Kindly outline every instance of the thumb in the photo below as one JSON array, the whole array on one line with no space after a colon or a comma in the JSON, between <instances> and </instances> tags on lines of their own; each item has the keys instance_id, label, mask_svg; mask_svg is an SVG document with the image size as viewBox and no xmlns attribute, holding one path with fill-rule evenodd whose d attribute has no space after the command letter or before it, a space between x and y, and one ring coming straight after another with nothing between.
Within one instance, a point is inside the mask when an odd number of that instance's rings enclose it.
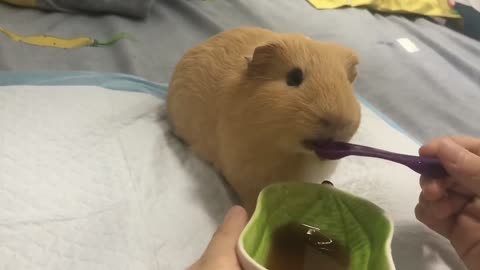
<instances>
[{"instance_id":1,"label":"thumb","mask_svg":"<svg viewBox=\"0 0 480 270\"><path fill-rule=\"evenodd\" d=\"M455 180L469 189L475 194L480 195L480 157L469 151L452 140L445 140L440 143L438 151L438 156L449 173Z\"/></svg>"},{"instance_id":2,"label":"thumb","mask_svg":"<svg viewBox=\"0 0 480 270\"><path fill-rule=\"evenodd\" d=\"M246 225L248 217L246 212L243 208L238 206L234 206L229 210L224 219L223 223L217 230L213 236L205 252L204 256L207 260L210 257L236 256L236 246L241 233Z\"/></svg>"}]
</instances>

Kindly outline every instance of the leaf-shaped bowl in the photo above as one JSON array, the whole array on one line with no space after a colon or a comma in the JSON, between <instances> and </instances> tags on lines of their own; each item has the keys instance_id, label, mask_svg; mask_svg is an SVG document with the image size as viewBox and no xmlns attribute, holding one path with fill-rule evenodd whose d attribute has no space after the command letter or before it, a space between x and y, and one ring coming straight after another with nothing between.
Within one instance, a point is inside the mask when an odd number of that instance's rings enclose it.
<instances>
[{"instance_id":1,"label":"leaf-shaped bowl","mask_svg":"<svg viewBox=\"0 0 480 270\"><path fill-rule=\"evenodd\" d=\"M350 260L350 270L395 270L391 250L391 244L393 233L393 222L382 209L371 202L327 185L308 183L294 183L290 182L276 184L266 187L259 195L256 209L246 227L242 233L238 242L237 249L240 262L244 270L267 270L266 266L274 232L278 227L292 223L301 223L310 225L320 229L324 233L333 239L343 243L349 252Z\"/></svg>"}]
</instances>

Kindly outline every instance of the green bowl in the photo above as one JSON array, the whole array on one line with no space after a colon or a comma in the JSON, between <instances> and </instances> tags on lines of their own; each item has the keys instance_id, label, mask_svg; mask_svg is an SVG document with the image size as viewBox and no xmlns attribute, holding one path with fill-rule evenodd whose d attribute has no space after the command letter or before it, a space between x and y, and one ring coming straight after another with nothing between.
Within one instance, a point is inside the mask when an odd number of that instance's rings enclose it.
<instances>
[{"instance_id":1,"label":"green bowl","mask_svg":"<svg viewBox=\"0 0 480 270\"><path fill-rule=\"evenodd\" d=\"M350 270L395 270L391 250L391 244L393 233L393 223L381 208L368 201L337 189L329 185L306 183L294 183L290 182L271 185L267 187L260 193L256 209L240 237L237 247L240 262L245 270L265 270L272 241L273 232L281 226L292 222L307 224L319 228L323 233L340 242L350 251Z\"/></svg>"}]
</instances>

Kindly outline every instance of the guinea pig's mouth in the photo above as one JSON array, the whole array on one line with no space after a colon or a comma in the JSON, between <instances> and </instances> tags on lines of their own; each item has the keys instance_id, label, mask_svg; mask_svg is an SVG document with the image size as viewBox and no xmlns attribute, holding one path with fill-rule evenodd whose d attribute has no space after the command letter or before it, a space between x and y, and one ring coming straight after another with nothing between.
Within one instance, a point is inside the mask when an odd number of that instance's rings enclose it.
<instances>
[{"instance_id":1,"label":"guinea pig's mouth","mask_svg":"<svg viewBox=\"0 0 480 270\"><path fill-rule=\"evenodd\" d=\"M317 139L311 140L313 139L304 140L302 143L302 144L307 150L311 151L315 151L316 148L321 147L321 145L327 144L333 141L333 139L329 138L327 139Z\"/></svg>"}]
</instances>

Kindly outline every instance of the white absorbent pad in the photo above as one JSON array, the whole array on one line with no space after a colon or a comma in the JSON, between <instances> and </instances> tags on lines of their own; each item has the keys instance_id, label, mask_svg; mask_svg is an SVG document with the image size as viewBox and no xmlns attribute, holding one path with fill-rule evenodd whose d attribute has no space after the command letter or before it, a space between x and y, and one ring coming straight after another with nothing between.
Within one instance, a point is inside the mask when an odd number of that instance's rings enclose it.
<instances>
[{"instance_id":1,"label":"white absorbent pad","mask_svg":"<svg viewBox=\"0 0 480 270\"><path fill-rule=\"evenodd\" d=\"M172 136L165 118L164 101L148 94L111 90L93 86L0 86L0 270L40 269L63 270L127 269L138 270L156 269L160 270L185 269L200 256L215 230L233 201L223 182L208 165L198 159ZM397 270L463 269L448 242L415 221L414 210L420 191L417 174L400 165L378 159L350 157L341 161L331 180L340 188L373 201L388 212L395 221L395 233L392 247ZM388 124L378 115L364 106L362 123L354 142L408 154L417 154L418 146L414 141Z\"/></svg>"}]
</instances>

